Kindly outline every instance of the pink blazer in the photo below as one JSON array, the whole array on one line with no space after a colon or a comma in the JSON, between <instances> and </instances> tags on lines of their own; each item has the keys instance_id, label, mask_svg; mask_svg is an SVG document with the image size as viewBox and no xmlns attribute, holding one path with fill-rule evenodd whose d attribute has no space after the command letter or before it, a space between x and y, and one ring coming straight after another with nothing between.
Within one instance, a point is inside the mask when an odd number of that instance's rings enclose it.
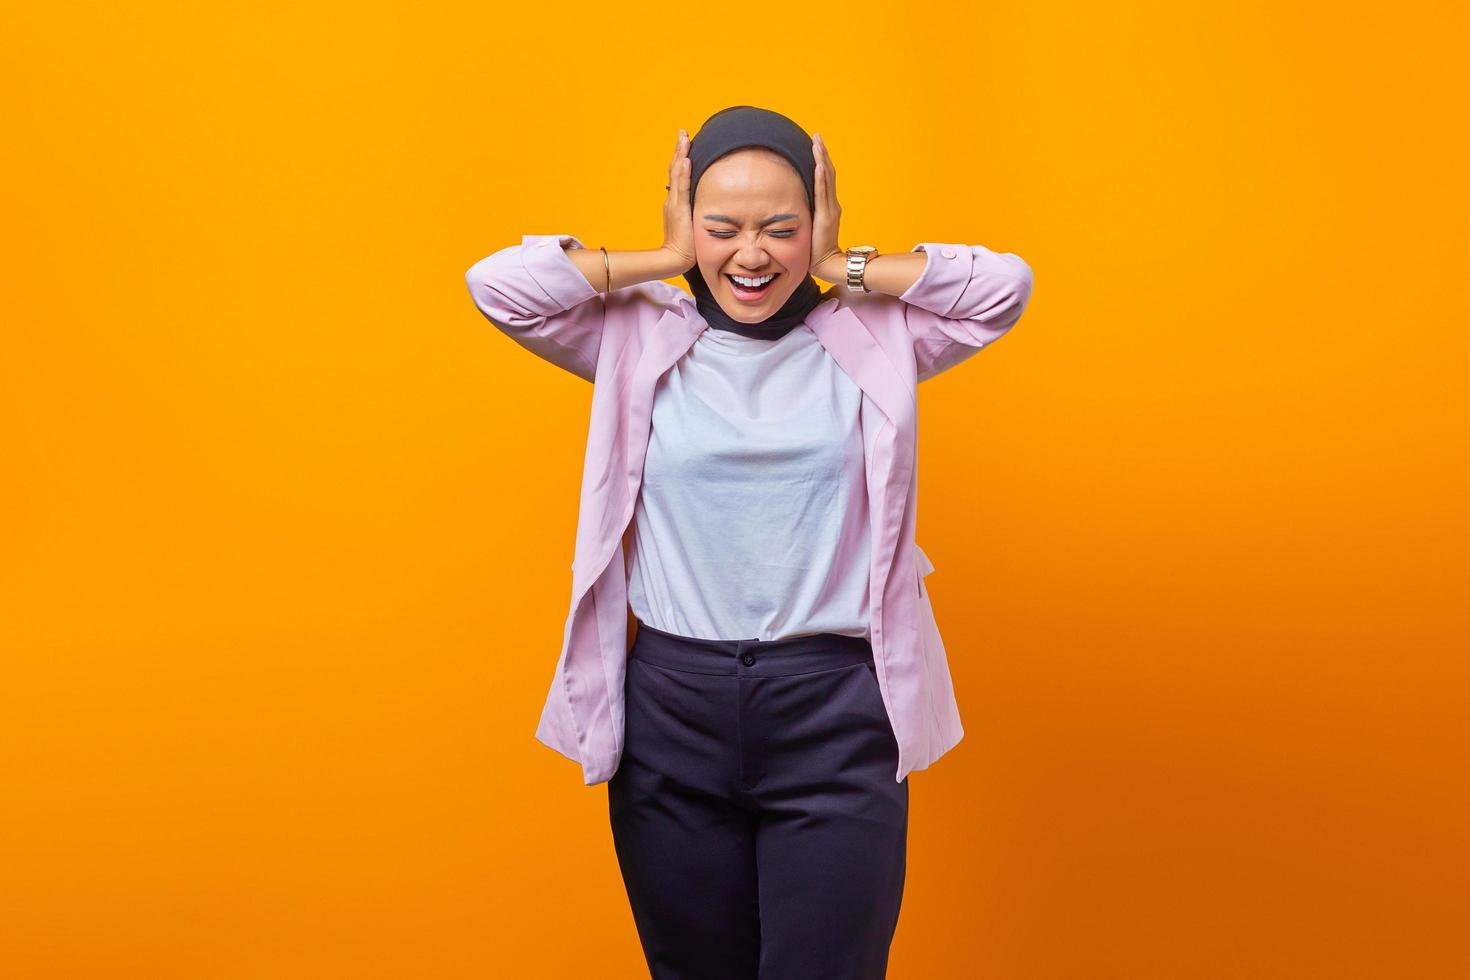
<instances>
[{"instance_id":1,"label":"pink blazer","mask_svg":"<svg viewBox=\"0 0 1470 980\"><path fill-rule=\"evenodd\" d=\"M558 661L534 737L581 766L587 786L610 780L618 767L623 745L623 694L628 632L625 549L641 482L656 384L708 326L685 290L659 280L620 288L603 298L563 252L562 243L584 244L571 235L523 235L523 241L479 260L465 276L476 306L499 330L536 355L594 384L573 561L571 598ZM1019 256L961 244L921 243L928 265L905 294L848 293L845 286L831 287L805 321L826 351L864 393L861 407L872 531L870 567L870 633L880 691L900 747L895 780L927 767L961 740L963 734L946 655L923 578L934 568L915 541L917 469L917 384L965 361L1006 333L1020 318L1032 291L1032 270Z\"/></svg>"}]
</instances>

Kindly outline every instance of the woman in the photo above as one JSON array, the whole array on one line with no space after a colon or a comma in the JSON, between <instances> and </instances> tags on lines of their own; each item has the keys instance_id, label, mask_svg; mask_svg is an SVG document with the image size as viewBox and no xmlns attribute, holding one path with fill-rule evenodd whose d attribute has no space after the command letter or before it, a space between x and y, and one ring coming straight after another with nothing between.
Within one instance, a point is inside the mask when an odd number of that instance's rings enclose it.
<instances>
[{"instance_id":1,"label":"woman","mask_svg":"<svg viewBox=\"0 0 1470 980\"><path fill-rule=\"evenodd\" d=\"M930 242L891 256L839 245L835 173L822 142L779 113L737 105L713 115L690 144L681 132L670 171L662 247L642 252L590 251L572 236L532 236L475 264L466 277L480 312L524 347L595 384L578 528L572 606L537 738L583 765L585 783L606 782L614 843L643 950L654 978L871 978L884 976L904 883L909 771L930 765L962 737L947 665L922 577L933 569L915 543L916 385L972 356L1019 320L1031 293L1031 269L1015 254ZM661 280L679 275L689 283L694 299ZM637 623L631 650L626 645L629 610ZM840 284L823 294L809 275Z\"/></svg>"}]
</instances>

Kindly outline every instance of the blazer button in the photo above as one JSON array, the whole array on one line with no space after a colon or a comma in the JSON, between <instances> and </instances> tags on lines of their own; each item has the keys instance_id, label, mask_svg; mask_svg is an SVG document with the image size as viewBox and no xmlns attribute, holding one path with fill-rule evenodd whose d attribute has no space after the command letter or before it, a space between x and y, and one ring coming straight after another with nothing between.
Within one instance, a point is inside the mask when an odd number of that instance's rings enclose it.
<instances>
[{"instance_id":1,"label":"blazer button","mask_svg":"<svg viewBox=\"0 0 1470 980\"><path fill-rule=\"evenodd\" d=\"M755 658L753 654L747 652L742 656L742 662L747 666L752 666L755 662Z\"/></svg>"},{"instance_id":2,"label":"blazer button","mask_svg":"<svg viewBox=\"0 0 1470 980\"><path fill-rule=\"evenodd\" d=\"M952 248L946 247L941 250L941 254L946 258L952 259L956 257L956 251Z\"/></svg>"}]
</instances>

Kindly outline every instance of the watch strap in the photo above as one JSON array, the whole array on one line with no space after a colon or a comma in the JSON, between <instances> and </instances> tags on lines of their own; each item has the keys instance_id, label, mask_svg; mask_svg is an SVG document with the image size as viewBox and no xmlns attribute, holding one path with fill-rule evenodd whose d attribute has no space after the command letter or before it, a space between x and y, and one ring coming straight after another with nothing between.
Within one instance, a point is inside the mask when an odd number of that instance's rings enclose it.
<instances>
[{"instance_id":1,"label":"watch strap","mask_svg":"<svg viewBox=\"0 0 1470 980\"><path fill-rule=\"evenodd\" d=\"M869 260L878 254L876 248L869 246L857 246L846 250L847 266L846 285L851 292L870 292L864 282L866 266Z\"/></svg>"}]
</instances>

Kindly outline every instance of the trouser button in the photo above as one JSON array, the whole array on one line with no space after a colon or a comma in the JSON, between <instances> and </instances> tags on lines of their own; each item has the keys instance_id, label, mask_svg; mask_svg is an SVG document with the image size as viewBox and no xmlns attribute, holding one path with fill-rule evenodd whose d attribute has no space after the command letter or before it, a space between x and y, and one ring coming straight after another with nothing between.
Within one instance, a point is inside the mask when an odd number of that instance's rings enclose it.
<instances>
[{"instance_id":1,"label":"trouser button","mask_svg":"<svg viewBox=\"0 0 1470 980\"><path fill-rule=\"evenodd\" d=\"M747 666L752 666L755 662L755 656L747 651L742 657L742 662Z\"/></svg>"}]
</instances>

